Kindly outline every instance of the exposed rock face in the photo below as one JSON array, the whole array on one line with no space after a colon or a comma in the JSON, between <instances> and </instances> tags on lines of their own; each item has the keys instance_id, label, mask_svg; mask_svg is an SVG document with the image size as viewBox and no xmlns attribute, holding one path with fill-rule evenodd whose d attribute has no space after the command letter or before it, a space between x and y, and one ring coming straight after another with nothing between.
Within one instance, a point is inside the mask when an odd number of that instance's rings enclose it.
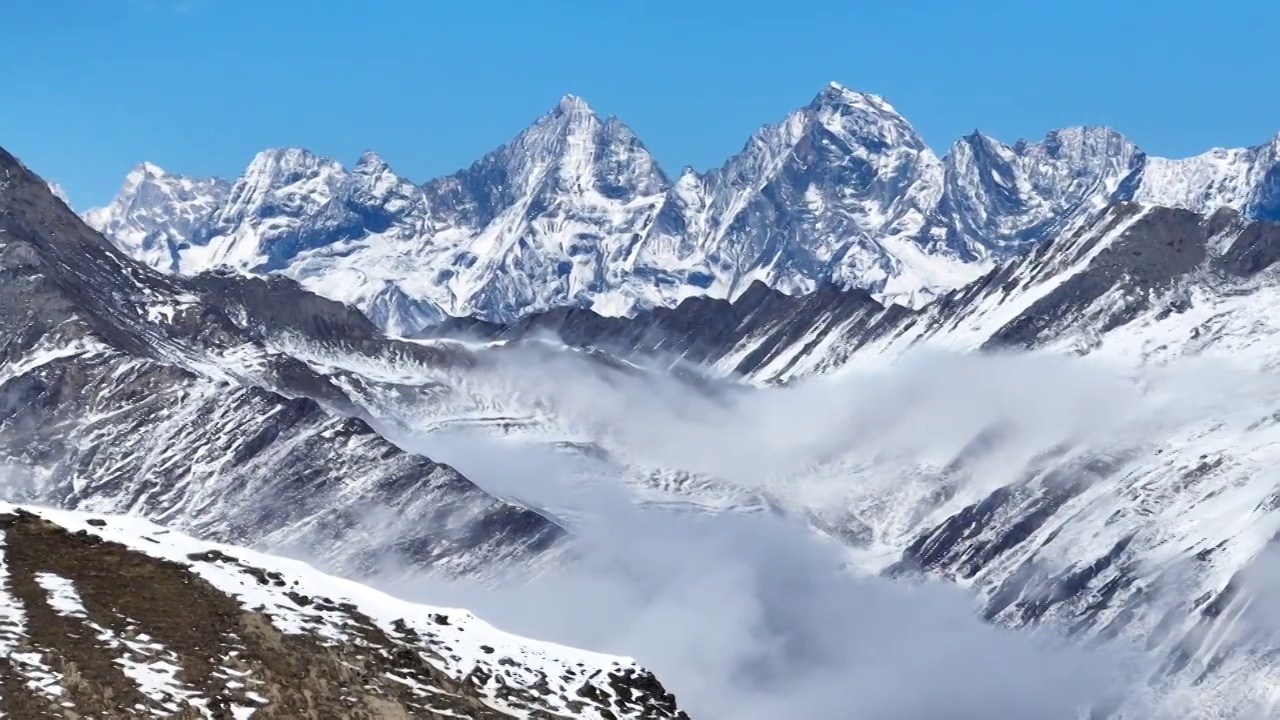
<instances>
[{"instance_id":1,"label":"exposed rock face","mask_svg":"<svg viewBox=\"0 0 1280 720\"><path fill-rule=\"evenodd\" d=\"M444 718L686 718L656 678L630 661L527 640L498 631L465 612L410 604L319 573L302 564L197 541L135 519L37 511L5 505L0 511L0 709L11 717L207 717Z\"/></svg>"}]
</instances>

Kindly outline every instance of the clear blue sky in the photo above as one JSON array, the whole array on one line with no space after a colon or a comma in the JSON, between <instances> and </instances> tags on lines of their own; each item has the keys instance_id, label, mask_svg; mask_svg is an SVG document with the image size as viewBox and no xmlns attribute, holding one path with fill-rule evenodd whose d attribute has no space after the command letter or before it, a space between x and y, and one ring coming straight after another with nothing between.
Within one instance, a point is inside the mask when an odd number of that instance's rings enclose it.
<instances>
[{"instance_id":1,"label":"clear blue sky","mask_svg":"<svg viewBox=\"0 0 1280 720\"><path fill-rule=\"evenodd\" d=\"M23 0L0 8L4 105L0 117L0 142L43 175L64 185L78 209L107 201L131 166L145 158L173 171L234 177L261 148L295 144L351 162L367 147L378 151L401 173L420 181L461 168L511 137L568 92L582 96L602 115L616 114L633 127L670 174L687 164L706 169L740 148L752 130L807 102L830 80L886 96L939 152L976 126L1008 142L1070 124L1106 124L1124 132L1153 154L1188 155L1215 146L1260 144L1280 130L1280 39L1280 3L1259 1L1029 0L670 0L571 0L302 2L293 0Z\"/></svg>"}]
</instances>

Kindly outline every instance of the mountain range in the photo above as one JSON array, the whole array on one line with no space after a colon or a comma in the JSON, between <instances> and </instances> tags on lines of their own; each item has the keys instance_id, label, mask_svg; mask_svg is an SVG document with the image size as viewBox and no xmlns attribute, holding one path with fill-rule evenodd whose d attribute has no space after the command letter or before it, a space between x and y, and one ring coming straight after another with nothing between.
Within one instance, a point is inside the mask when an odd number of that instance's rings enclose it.
<instances>
[{"instance_id":1,"label":"mountain range","mask_svg":"<svg viewBox=\"0 0 1280 720\"><path fill-rule=\"evenodd\" d=\"M143 164L109 207L77 216L46 183L5 153L0 164L0 451L22 510L0 518L6 532L31 532L33 512L146 554L240 577L277 561L217 546L238 561L169 557L159 534L169 528L210 541L307 555L325 571L361 578L389 572L490 580L510 568L534 574L573 564L580 519L573 492L538 504L498 491L532 486L538 463L511 463L504 486L410 450L442 437L480 438L486 455L532 446L581 464L588 483L608 477L638 506L783 518L839 545L856 571L890 578L933 577L967 588L987 621L1010 627L1050 626L1091 644L1135 649L1148 663L1139 690L1093 711L1095 717L1156 717L1151 702L1179 717L1274 716L1279 636L1255 577L1274 552L1280 513L1276 364L1280 242L1276 142L1176 161L1149 157L1111 130L1075 127L1011 147L974 132L938 159L885 100L833 86L778 125L763 129L721 169L668 179L629 130L570 96L515 140L459 174L417 186L368 153L351 170L298 149L263 152L236 182L183 178ZM627 705L634 678L651 691L638 717L672 717L675 705L641 670L585 692ZM71 583L87 599L93 579L27 560L11 576L46 577L46 595ZM533 674L513 684L565 709L570 680L549 694ZM802 461L768 476L769 452L798 443ZM489 685L460 689L457 702L494 703ZM277 619L297 610L298 599L271 591ZM696 679L655 674L682 699ZM347 622L363 627L377 613L346 608ZM88 512L83 522L31 506ZM606 716L589 696L577 717ZM22 605L44 608L27 582ZM302 570L299 584L330 586ZM432 687L454 694L454 674Z\"/></svg>"},{"instance_id":2,"label":"mountain range","mask_svg":"<svg viewBox=\"0 0 1280 720\"><path fill-rule=\"evenodd\" d=\"M1280 137L1253 148L1210 151L1196 157L1174 160L1149 156L1122 135L1104 127L1074 127L1050 132L1042 141L1005 144L978 131L960 139L940 158L886 99L831 83L806 106L755 132L740 152L707 173L685 168L677 177L662 170L636 135L619 118L600 118L582 99L569 95L517 137L456 174L418 184L397 174L377 155L365 152L351 168L298 147L262 151L238 179L192 178L143 163L131 172L111 204L85 212L86 221L134 257L159 270L190 275L215 268L286 275L325 297L352 304L393 335L411 334L452 315L503 322L558 307L587 307L607 316L629 315L649 307L673 307L689 296L735 300L757 282L792 296L828 285L865 290L879 301L915 307L977 278L995 264L1052 237L1071 232L1117 201L1208 211L1225 206L1254 219L1280 218Z\"/></svg>"}]
</instances>

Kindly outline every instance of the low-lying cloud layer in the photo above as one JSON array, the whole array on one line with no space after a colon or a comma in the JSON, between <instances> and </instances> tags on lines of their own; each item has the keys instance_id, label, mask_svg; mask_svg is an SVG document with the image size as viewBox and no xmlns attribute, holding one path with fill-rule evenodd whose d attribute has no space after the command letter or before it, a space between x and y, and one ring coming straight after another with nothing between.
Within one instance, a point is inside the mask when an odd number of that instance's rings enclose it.
<instances>
[{"instance_id":1,"label":"low-lying cloud layer","mask_svg":"<svg viewBox=\"0 0 1280 720\"><path fill-rule=\"evenodd\" d=\"M1191 706L1222 718L1250 717L1256 706L1273 707L1260 665L1241 665L1223 674L1216 626L1200 630L1199 602L1219 591L1280 529L1269 502L1276 490L1267 473L1280 462L1280 379L1213 360L1182 360L1160 368L1109 369L1089 360L1062 356L910 354L887 367L765 390L698 378L664 368L645 370L542 344L482 350L478 364L439 380L449 390L386 423L385 432L406 448L452 464L488 491L543 509L573 532L567 553L484 585L419 578L408 583L393 557L379 582L424 602L465 606L514 632L635 657L658 674L695 718L745 720L781 718L1067 718L1126 696L1140 718L1187 717ZM1057 625L1013 631L982 623L974 596L950 584L891 581L874 574L901 556L905 545L946 516L932 514L945 501L948 513L1033 477L1037 494L1065 481L1089 501L1053 519L1062 524L1032 541L1035 571L1045 577L1080 569L1108 553L1121 537L1134 555L1126 577L1141 577L1146 628L1166 614L1177 619L1168 645L1146 649L1141 629L1089 651L1056 635ZM1210 639L1194 647L1183 681L1141 693L1183 637ZM1264 654L1280 642L1237 622L1237 626ZM701 479L691 484L650 482L654 470ZM606 453L565 450L559 441L589 442ZM810 524L835 530L840 542L816 534Z\"/></svg>"},{"instance_id":2,"label":"low-lying cloud layer","mask_svg":"<svg viewBox=\"0 0 1280 720\"><path fill-rule=\"evenodd\" d=\"M656 671L695 718L747 720L782 718L1071 718L1086 706L1105 705L1151 670L1141 656L1122 644L1087 651L1047 629L1012 631L980 622L972 599L963 590L939 583L908 584L860 574L847 566L847 550L785 515L696 512L680 505L640 504L605 464L535 443L500 439L482 429L399 437L401 444L453 465L489 491L554 511L573 530L573 561L485 586L425 581L393 588L428 602L464 605L511 631L635 657ZM1020 480L1033 459L1069 446L1119 452L1148 444L1205 411L1200 392L1185 392L1175 372L1150 383L1118 375L1071 358L917 355L882 374L824 380L772 391L716 388L703 392L649 373L622 373L587 362L518 356L502 361L501 374L524 400L631 459L705 474L789 500L830 502L892 489L904 474L923 465L942 467L966 455L975 481L991 488ZM984 437L1000 438L975 452Z\"/></svg>"},{"instance_id":3,"label":"low-lying cloud layer","mask_svg":"<svg viewBox=\"0 0 1280 720\"><path fill-rule=\"evenodd\" d=\"M970 600L958 589L937 584L910 586L848 573L836 549L788 522L765 515L693 515L667 509L614 506L575 528L578 563L549 570L536 578L514 577L491 588L433 583L396 587L399 592L435 602L465 606L503 627L527 635L637 657L660 676L694 718L749 720L842 717L888 719L945 718L1072 718L1079 707L1099 702L1121 687L1120 657L1067 647L1051 634L1016 633L980 623Z\"/></svg>"}]
</instances>

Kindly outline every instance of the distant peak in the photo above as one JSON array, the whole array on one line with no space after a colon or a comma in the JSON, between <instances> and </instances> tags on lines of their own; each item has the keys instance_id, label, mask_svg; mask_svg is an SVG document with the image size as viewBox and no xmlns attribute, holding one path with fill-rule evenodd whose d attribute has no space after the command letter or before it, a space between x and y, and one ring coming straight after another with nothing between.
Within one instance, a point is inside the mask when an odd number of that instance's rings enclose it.
<instances>
[{"instance_id":1,"label":"distant peak","mask_svg":"<svg viewBox=\"0 0 1280 720\"><path fill-rule=\"evenodd\" d=\"M1118 132L1106 126L1094 125L1075 125L1051 130L1046 134L1046 138L1055 137L1075 136L1079 137L1096 136L1115 136L1120 134Z\"/></svg>"},{"instance_id":2,"label":"distant peak","mask_svg":"<svg viewBox=\"0 0 1280 720\"><path fill-rule=\"evenodd\" d=\"M696 188L702 184L703 179L700 173L692 166L686 165L683 169L676 181L676 186L688 190Z\"/></svg>"},{"instance_id":3,"label":"distant peak","mask_svg":"<svg viewBox=\"0 0 1280 720\"><path fill-rule=\"evenodd\" d=\"M372 150L365 150L359 157L354 168L358 171L365 170L380 170L389 166L382 157Z\"/></svg>"},{"instance_id":4,"label":"distant peak","mask_svg":"<svg viewBox=\"0 0 1280 720\"><path fill-rule=\"evenodd\" d=\"M47 184L51 193L65 204L71 206L70 201L63 187L58 182L48 182Z\"/></svg>"},{"instance_id":5,"label":"distant peak","mask_svg":"<svg viewBox=\"0 0 1280 720\"><path fill-rule=\"evenodd\" d=\"M1041 144L1053 152L1067 152L1073 154L1092 156L1114 154L1118 152L1134 152L1138 149L1130 139L1110 127L1097 125L1076 125L1049 131Z\"/></svg>"},{"instance_id":6,"label":"distant peak","mask_svg":"<svg viewBox=\"0 0 1280 720\"><path fill-rule=\"evenodd\" d=\"M313 171L324 165L337 165L335 161L317 155L309 150L299 147L284 147L263 150L256 154L246 170L247 175L256 175L262 173L272 174L283 171Z\"/></svg>"},{"instance_id":7,"label":"distant peak","mask_svg":"<svg viewBox=\"0 0 1280 720\"><path fill-rule=\"evenodd\" d=\"M565 94L559 101L556 106L556 111L565 114L592 114L594 110L581 98L572 94Z\"/></svg>"},{"instance_id":8,"label":"distant peak","mask_svg":"<svg viewBox=\"0 0 1280 720\"><path fill-rule=\"evenodd\" d=\"M165 176L165 171L161 168L149 162L144 161L136 166L129 175L137 180L141 180L145 178L159 178Z\"/></svg>"},{"instance_id":9,"label":"distant peak","mask_svg":"<svg viewBox=\"0 0 1280 720\"><path fill-rule=\"evenodd\" d=\"M895 109L881 96L852 90L838 82L832 81L820 91L811 104L812 107L860 107L886 113L896 113Z\"/></svg>"},{"instance_id":10,"label":"distant peak","mask_svg":"<svg viewBox=\"0 0 1280 720\"><path fill-rule=\"evenodd\" d=\"M280 148L270 148L259 152L255 157L255 161L283 163L292 163L303 162L316 158L315 154L305 148L297 147L284 147Z\"/></svg>"}]
</instances>

